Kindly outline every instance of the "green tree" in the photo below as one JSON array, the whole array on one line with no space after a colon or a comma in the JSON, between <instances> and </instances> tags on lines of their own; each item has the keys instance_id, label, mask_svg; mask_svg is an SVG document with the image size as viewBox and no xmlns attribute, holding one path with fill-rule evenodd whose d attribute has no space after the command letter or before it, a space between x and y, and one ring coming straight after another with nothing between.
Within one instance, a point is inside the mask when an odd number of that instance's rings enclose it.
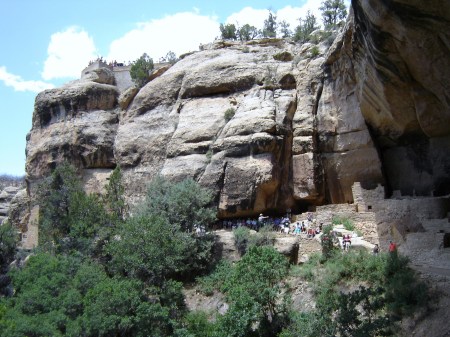
<instances>
[{"instance_id":1,"label":"green tree","mask_svg":"<svg viewBox=\"0 0 450 337\"><path fill-rule=\"evenodd\" d=\"M384 295L384 289L380 288L367 288L360 285L360 288L348 294L341 293L338 299L338 310L336 316L337 325L341 336L346 337L384 336L391 336L389 329L390 323L388 316L384 313L385 302Z\"/></svg>"},{"instance_id":2,"label":"green tree","mask_svg":"<svg viewBox=\"0 0 450 337\"><path fill-rule=\"evenodd\" d=\"M237 33L236 26L233 24L222 24L221 22L220 27L221 35L222 39L227 40L236 40L237 38L236 31Z\"/></svg>"},{"instance_id":3,"label":"green tree","mask_svg":"<svg viewBox=\"0 0 450 337\"><path fill-rule=\"evenodd\" d=\"M230 275L225 281L223 287L230 304L230 309L221 320L221 325L227 336L250 336L256 324L259 335L276 335L281 329L285 323L287 311L287 303L282 299L283 289L282 280L287 276L288 268L288 261L271 246L253 246L236 265Z\"/></svg>"},{"instance_id":4,"label":"green tree","mask_svg":"<svg viewBox=\"0 0 450 337\"><path fill-rule=\"evenodd\" d=\"M119 222L125 219L128 211L128 206L125 200L124 193L126 192L122 183L122 173L121 169L118 164L110 176L108 184L106 187L106 193L104 197L104 201L109 212L112 217L113 222Z\"/></svg>"},{"instance_id":5,"label":"green tree","mask_svg":"<svg viewBox=\"0 0 450 337\"><path fill-rule=\"evenodd\" d=\"M168 279L188 267L183 262L185 257L194 244L194 239L189 235L181 231L179 225L169 223L165 218L154 215L145 216L141 216L130 218L118 230L116 239L112 240L106 248L107 252L112 255L112 268L118 272L123 271L126 275L137 278L149 284L161 285Z\"/></svg>"},{"instance_id":6,"label":"green tree","mask_svg":"<svg viewBox=\"0 0 450 337\"><path fill-rule=\"evenodd\" d=\"M81 305L81 301L72 296L72 291L69 291L71 282L79 265L79 261L72 258L60 257L55 257L46 253L38 253L37 255L31 256L25 267L21 270L14 270L10 273L12 278L15 292L14 296L10 301L10 306L7 311L6 318L12 322L10 329L5 332L4 336L61 336L66 328L67 324L70 319L66 311L67 297L71 295L71 300L72 309Z\"/></svg>"},{"instance_id":7,"label":"green tree","mask_svg":"<svg viewBox=\"0 0 450 337\"><path fill-rule=\"evenodd\" d=\"M269 9L269 14L268 19L264 20L264 24L262 32L262 35L266 38L275 38L276 36L276 32L278 25L276 20L277 18Z\"/></svg>"},{"instance_id":8,"label":"green tree","mask_svg":"<svg viewBox=\"0 0 450 337\"><path fill-rule=\"evenodd\" d=\"M247 41L255 39L260 33L257 28L248 24L245 24L245 25L239 28L237 32L237 35L240 41Z\"/></svg>"},{"instance_id":9,"label":"green tree","mask_svg":"<svg viewBox=\"0 0 450 337\"><path fill-rule=\"evenodd\" d=\"M82 320L82 331L88 336L169 336L171 333L171 325L169 317L169 309L162 306L159 302L153 303L149 302L145 295L142 284L138 280L126 279L106 278L89 289L83 301L84 309Z\"/></svg>"},{"instance_id":10,"label":"green tree","mask_svg":"<svg viewBox=\"0 0 450 337\"><path fill-rule=\"evenodd\" d=\"M284 20L280 22L280 30L282 37L283 38L287 38L292 36L292 32L289 27L291 25Z\"/></svg>"},{"instance_id":11,"label":"green tree","mask_svg":"<svg viewBox=\"0 0 450 337\"><path fill-rule=\"evenodd\" d=\"M145 284L135 279L125 279L118 277L108 277L102 266L94 262L82 261L72 256L54 255L46 253L40 253L31 257L23 269L12 271L12 276L16 294L6 303L6 312L0 312L0 324L5 326L2 336L145 336L171 336L173 316L171 310L179 312L181 290L180 286L169 283L157 290L145 288Z\"/></svg>"},{"instance_id":12,"label":"green tree","mask_svg":"<svg viewBox=\"0 0 450 337\"><path fill-rule=\"evenodd\" d=\"M135 84L139 87L143 87L149 81L149 77L150 71L152 71L154 67L153 60L145 52L142 56L132 63L130 70L130 75Z\"/></svg>"},{"instance_id":13,"label":"green tree","mask_svg":"<svg viewBox=\"0 0 450 337\"><path fill-rule=\"evenodd\" d=\"M13 260L15 253L17 241L17 234L15 228L8 222L1 224L0 227L0 276L6 270L8 265Z\"/></svg>"},{"instance_id":14,"label":"green tree","mask_svg":"<svg viewBox=\"0 0 450 337\"><path fill-rule=\"evenodd\" d=\"M82 188L77 176L75 168L67 163L63 163L56 168L51 175L39 187L38 191L40 203L39 226L39 243L43 244L50 241L56 241L64 237L69 233L70 227L70 206L77 195L82 193Z\"/></svg>"},{"instance_id":15,"label":"green tree","mask_svg":"<svg viewBox=\"0 0 450 337\"><path fill-rule=\"evenodd\" d=\"M109 222L100 198L95 194L87 195L83 190L80 181L73 166L64 163L56 168L50 177L40 187L39 191L41 203L40 207L39 226L39 244L44 248L64 252L76 251L83 254L92 254L94 247L94 240L100 228L104 227Z\"/></svg>"},{"instance_id":16,"label":"green tree","mask_svg":"<svg viewBox=\"0 0 450 337\"><path fill-rule=\"evenodd\" d=\"M322 13L322 20L324 25L326 29L334 28L339 24L346 18L347 14L346 7L343 0L324 0L319 8Z\"/></svg>"},{"instance_id":17,"label":"green tree","mask_svg":"<svg viewBox=\"0 0 450 337\"><path fill-rule=\"evenodd\" d=\"M159 62L167 62L171 64L171 65L175 64L178 60L177 56L176 55L173 51L169 51L165 56L160 58Z\"/></svg>"},{"instance_id":18,"label":"green tree","mask_svg":"<svg viewBox=\"0 0 450 337\"><path fill-rule=\"evenodd\" d=\"M138 213L145 216L152 215L157 215L166 219L168 223L175 225L179 225L182 230L191 232L195 225L200 225L207 226L215 220L215 210L211 207L212 201L212 193L202 187L192 179L186 179L180 182L176 183L171 182L160 176L153 179L148 186L146 199L138 211Z\"/></svg>"},{"instance_id":19,"label":"green tree","mask_svg":"<svg viewBox=\"0 0 450 337\"><path fill-rule=\"evenodd\" d=\"M294 36L294 40L299 42L304 43L310 40L311 36L312 35L310 34L319 28L316 17L309 11L308 11L306 16L305 19L299 18L299 25L296 27Z\"/></svg>"}]
</instances>

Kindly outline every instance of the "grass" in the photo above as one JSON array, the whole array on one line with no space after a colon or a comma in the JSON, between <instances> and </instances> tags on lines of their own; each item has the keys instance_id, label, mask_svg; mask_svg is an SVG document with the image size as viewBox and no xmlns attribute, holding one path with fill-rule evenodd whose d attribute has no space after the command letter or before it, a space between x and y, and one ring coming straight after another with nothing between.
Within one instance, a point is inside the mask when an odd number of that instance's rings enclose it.
<instances>
[{"instance_id":1,"label":"grass","mask_svg":"<svg viewBox=\"0 0 450 337\"><path fill-rule=\"evenodd\" d=\"M356 227L355 226L354 222L350 219L346 217L333 216L332 220L332 224L334 225L338 225L342 224L346 230L350 231L354 231Z\"/></svg>"}]
</instances>

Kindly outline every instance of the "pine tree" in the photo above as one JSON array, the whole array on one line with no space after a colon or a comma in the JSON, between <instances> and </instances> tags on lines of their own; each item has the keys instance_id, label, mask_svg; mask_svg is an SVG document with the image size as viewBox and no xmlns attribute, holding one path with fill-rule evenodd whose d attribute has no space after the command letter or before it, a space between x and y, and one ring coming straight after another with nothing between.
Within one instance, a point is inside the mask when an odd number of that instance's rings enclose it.
<instances>
[{"instance_id":1,"label":"pine tree","mask_svg":"<svg viewBox=\"0 0 450 337\"><path fill-rule=\"evenodd\" d=\"M336 26L346 18L347 14L346 7L343 0L324 0L319 8L322 12L322 17L323 23L326 29L332 28Z\"/></svg>"},{"instance_id":2,"label":"pine tree","mask_svg":"<svg viewBox=\"0 0 450 337\"><path fill-rule=\"evenodd\" d=\"M128 209L124 196L125 189L122 183L122 173L121 169L118 164L110 176L108 185L106 187L106 194L104 197L105 202L113 219L113 222L125 220L124 219L127 213Z\"/></svg>"},{"instance_id":3,"label":"pine tree","mask_svg":"<svg viewBox=\"0 0 450 337\"><path fill-rule=\"evenodd\" d=\"M130 75L132 79L137 86L142 87L147 83L149 79L149 75L150 71L154 68L153 60L145 52L141 57L132 63L130 71Z\"/></svg>"},{"instance_id":4,"label":"pine tree","mask_svg":"<svg viewBox=\"0 0 450 337\"><path fill-rule=\"evenodd\" d=\"M264 21L263 36L266 38L275 38L276 36L276 32L278 25L276 21L277 17L270 11L269 10L269 15L267 19Z\"/></svg>"}]
</instances>

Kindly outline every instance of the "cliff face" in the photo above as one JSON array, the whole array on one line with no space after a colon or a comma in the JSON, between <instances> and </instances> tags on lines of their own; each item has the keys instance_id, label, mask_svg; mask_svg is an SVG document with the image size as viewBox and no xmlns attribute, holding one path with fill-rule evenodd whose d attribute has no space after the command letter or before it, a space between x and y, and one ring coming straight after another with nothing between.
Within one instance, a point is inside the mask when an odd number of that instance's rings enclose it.
<instances>
[{"instance_id":1,"label":"cliff face","mask_svg":"<svg viewBox=\"0 0 450 337\"><path fill-rule=\"evenodd\" d=\"M152 80L138 92L131 90L120 93L108 69L98 69L61 88L44 91L36 97L32 129L27 139L27 172L31 195L34 185L62 160L68 160L83 169L86 186L91 190L99 190L111 170L118 164L123 168L128 198L133 202L144 195L146 184L158 173L175 180L191 177L214 191L220 216L246 216L269 210L304 209L309 205L352 201L351 186L356 180L369 189L381 183L391 190L428 195L433 191L441 194L450 193L450 134L448 32L448 9L433 13L420 2L387 1L381 2L353 1L353 11L343 31L325 55L326 47L320 44L321 55L313 58L309 43L301 46L276 39L253 41L246 44L217 42L184 58L171 67L159 71Z\"/></svg>"},{"instance_id":2,"label":"cliff face","mask_svg":"<svg viewBox=\"0 0 450 337\"><path fill-rule=\"evenodd\" d=\"M393 190L401 190L403 194L431 195L444 195L450 193L450 105L450 59L449 55L450 43L450 6L449 2L431 1L406 1L402 0L380 1L370 1L354 0L352 4L353 12L346 28L344 38L336 43L325 63L325 82L339 102L342 111L348 111L356 107L368 127L381 159L388 194Z\"/></svg>"}]
</instances>

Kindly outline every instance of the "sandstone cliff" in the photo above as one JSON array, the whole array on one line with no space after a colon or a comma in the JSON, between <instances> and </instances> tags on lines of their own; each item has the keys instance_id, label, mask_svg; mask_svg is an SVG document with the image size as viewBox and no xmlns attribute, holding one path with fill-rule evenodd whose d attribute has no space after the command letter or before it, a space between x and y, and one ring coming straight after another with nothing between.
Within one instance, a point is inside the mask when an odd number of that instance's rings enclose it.
<instances>
[{"instance_id":1,"label":"sandstone cliff","mask_svg":"<svg viewBox=\"0 0 450 337\"><path fill-rule=\"evenodd\" d=\"M175 180L191 177L215 192L219 217L254 215L263 211L303 210L314 204L352 202L351 186L357 180L367 189L383 183L388 194L393 190L401 190L403 194L450 194L450 165L449 50L449 5L441 3L439 12L429 3L397 1L380 2L355 0L346 25L329 50L325 44L319 44L320 56L312 57L311 44L300 45L276 39L240 43L217 41L185 57L170 68L159 71L144 88L122 91L115 85L114 76L108 69L98 69L63 87L42 92L36 98L32 129L27 138L27 176L31 194L36 183L61 161L66 160L82 168L87 188L99 192L111 170L118 164L123 168L127 196L133 202L142 197L147 183L158 173Z\"/></svg>"}]
</instances>

